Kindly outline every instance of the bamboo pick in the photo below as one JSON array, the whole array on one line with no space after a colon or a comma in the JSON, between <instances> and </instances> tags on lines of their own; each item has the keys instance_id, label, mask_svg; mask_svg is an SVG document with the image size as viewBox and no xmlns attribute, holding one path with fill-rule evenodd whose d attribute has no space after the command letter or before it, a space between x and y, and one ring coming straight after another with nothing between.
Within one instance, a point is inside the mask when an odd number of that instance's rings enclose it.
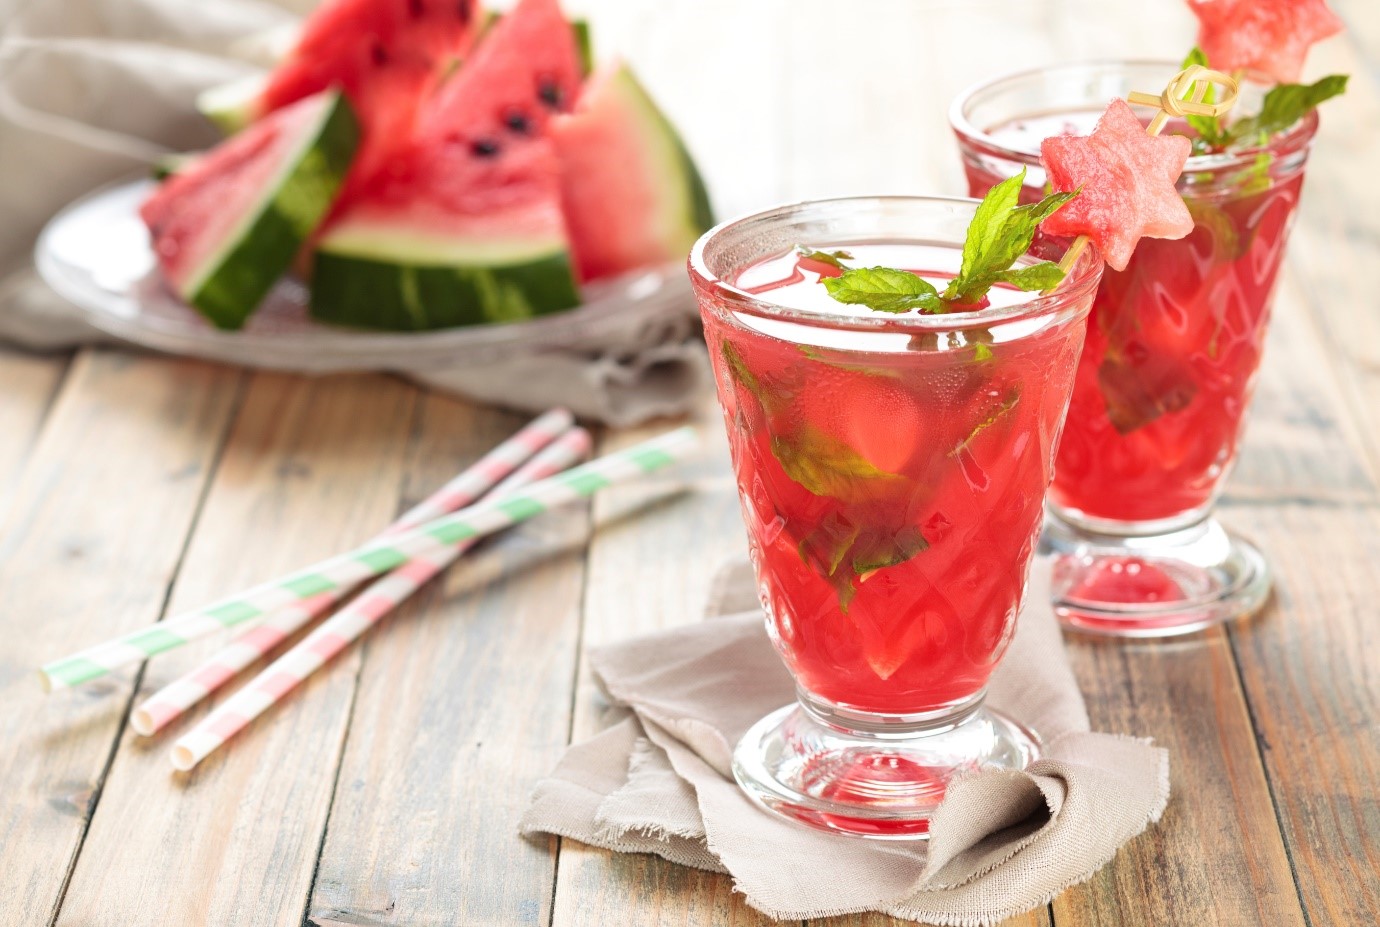
<instances>
[{"instance_id":1,"label":"bamboo pick","mask_svg":"<svg viewBox=\"0 0 1380 927\"><path fill-rule=\"evenodd\" d=\"M1129 103L1151 106L1159 109L1147 127L1147 135L1158 136L1171 116L1183 117L1189 115L1219 117L1229 112L1236 103L1239 93L1239 81L1233 76L1195 64L1179 72L1159 95L1133 91L1126 96ZM1073 268L1089 244L1089 238L1084 234L1075 239L1059 262L1059 266L1066 276ZM1211 84L1220 84L1226 89L1223 98L1213 103L1202 102ZM1057 284L1045 293L1051 293L1058 289Z\"/></svg>"}]
</instances>

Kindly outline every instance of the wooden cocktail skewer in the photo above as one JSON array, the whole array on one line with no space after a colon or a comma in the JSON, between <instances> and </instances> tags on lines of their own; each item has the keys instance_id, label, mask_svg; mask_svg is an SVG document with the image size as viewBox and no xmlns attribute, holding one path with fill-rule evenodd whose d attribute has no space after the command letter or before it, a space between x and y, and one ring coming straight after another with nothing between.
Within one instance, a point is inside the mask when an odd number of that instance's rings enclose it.
<instances>
[{"instance_id":1,"label":"wooden cocktail skewer","mask_svg":"<svg viewBox=\"0 0 1380 927\"><path fill-rule=\"evenodd\" d=\"M1147 135L1158 136L1171 116L1183 117L1189 115L1220 117L1230 111L1237 101L1240 82L1233 76L1195 64L1178 73L1159 96L1137 91L1128 94L1127 99L1130 103L1157 107L1158 111L1147 127ZM1082 235L1075 239L1058 264L1067 276L1090 242L1088 236ZM1202 102L1212 84L1221 84L1225 91L1222 99L1214 103ZM1045 292L1053 292L1057 286Z\"/></svg>"}]
</instances>

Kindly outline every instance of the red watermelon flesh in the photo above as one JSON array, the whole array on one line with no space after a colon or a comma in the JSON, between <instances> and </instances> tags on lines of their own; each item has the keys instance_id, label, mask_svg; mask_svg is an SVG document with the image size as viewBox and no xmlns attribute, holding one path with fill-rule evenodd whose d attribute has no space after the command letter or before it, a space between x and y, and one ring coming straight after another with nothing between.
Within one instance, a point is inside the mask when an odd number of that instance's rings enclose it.
<instances>
[{"instance_id":1,"label":"red watermelon flesh","mask_svg":"<svg viewBox=\"0 0 1380 927\"><path fill-rule=\"evenodd\" d=\"M258 114L268 113L332 86L340 87L353 106L362 127L362 139L345 196L357 178L367 176L387 159L397 139L407 136L412 130L419 103L471 49L485 16L476 0L328 0L307 19L296 47L270 76L256 107Z\"/></svg>"},{"instance_id":2,"label":"red watermelon flesh","mask_svg":"<svg viewBox=\"0 0 1380 927\"><path fill-rule=\"evenodd\" d=\"M324 238L338 226L361 222L417 228L416 223L439 234L471 217L519 204L544 203L538 213L552 215L559 226L558 166L544 129L552 113L576 96L580 78L580 59L574 33L554 0L522 0L487 36L467 64L421 110L411 139L392 150L390 159L343 196ZM552 225L549 217L539 224Z\"/></svg>"},{"instance_id":3,"label":"red watermelon flesh","mask_svg":"<svg viewBox=\"0 0 1380 927\"><path fill-rule=\"evenodd\" d=\"M319 102L312 98L278 111L242 131L173 174L153 192L140 209L141 217L148 228L162 273L175 291L183 292L190 279L233 232L234 226L242 220L245 206L260 197L281 168L283 159L300 143L300 129L318 118Z\"/></svg>"},{"instance_id":4,"label":"red watermelon flesh","mask_svg":"<svg viewBox=\"0 0 1380 927\"><path fill-rule=\"evenodd\" d=\"M576 34L555 0L521 0L510 13L498 21L460 75L444 84L434 97L426 102L418 119L418 142L446 144L462 137L483 149L488 144L502 148L506 141L542 134L553 113L568 111L578 95L583 70Z\"/></svg>"},{"instance_id":5,"label":"red watermelon flesh","mask_svg":"<svg viewBox=\"0 0 1380 927\"><path fill-rule=\"evenodd\" d=\"M562 201L580 279L586 281L619 275L636 269L684 260L695 240L714 223L701 176L674 129L626 65L615 62L591 76L572 114L557 116L550 129L562 164Z\"/></svg>"}]
</instances>

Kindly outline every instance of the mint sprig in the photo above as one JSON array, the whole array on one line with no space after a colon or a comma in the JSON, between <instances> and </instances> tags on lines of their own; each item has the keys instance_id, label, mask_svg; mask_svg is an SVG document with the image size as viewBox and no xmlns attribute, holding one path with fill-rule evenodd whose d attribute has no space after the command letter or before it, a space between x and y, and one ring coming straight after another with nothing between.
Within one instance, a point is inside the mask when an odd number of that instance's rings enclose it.
<instances>
[{"instance_id":1,"label":"mint sprig","mask_svg":"<svg viewBox=\"0 0 1380 927\"><path fill-rule=\"evenodd\" d=\"M1349 75L1329 75L1312 84L1280 84L1268 91L1257 114L1224 126L1221 117L1186 115L1185 119L1194 132L1193 148L1194 154L1205 154L1243 144L1264 145L1274 135L1291 127L1322 103L1345 92ZM1193 65L1209 67L1208 59L1200 48L1194 47L1182 63L1185 69ZM1215 88L1209 87L1203 102L1215 102Z\"/></svg>"},{"instance_id":2,"label":"mint sprig","mask_svg":"<svg viewBox=\"0 0 1380 927\"><path fill-rule=\"evenodd\" d=\"M1229 127L1228 136L1232 142L1253 142L1263 145L1274 135L1292 126L1323 102L1345 93L1349 75L1329 75L1310 85L1296 84L1282 84L1271 89L1263 100L1260 112L1254 116L1238 120Z\"/></svg>"},{"instance_id":3,"label":"mint sprig","mask_svg":"<svg viewBox=\"0 0 1380 927\"><path fill-rule=\"evenodd\" d=\"M878 312L901 313L916 310L929 315L969 310L982 304L992 286L1003 283L1024 291L1046 290L1060 283L1065 273L1053 262L1044 261L1017 267L1011 266L1029 250L1040 223L1076 196L1078 192L1052 193L1035 204L1018 205L1026 174L1024 169L1018 174L994 186L979 205L968 228L964 243L960 271L941 292L932 283L909 271L884 267L846 268L840 276L821 280L830 296L839 302L866 306Z\"/></svg>"}]
</instances>

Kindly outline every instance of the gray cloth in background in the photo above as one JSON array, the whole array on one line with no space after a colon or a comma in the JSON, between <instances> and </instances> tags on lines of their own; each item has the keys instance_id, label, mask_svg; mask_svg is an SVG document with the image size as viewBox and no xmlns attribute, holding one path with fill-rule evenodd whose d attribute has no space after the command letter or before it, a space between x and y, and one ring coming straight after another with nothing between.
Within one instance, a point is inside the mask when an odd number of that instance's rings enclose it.
<instances>
[{"instance_id":1,"label":"gray cloth in background","mask_svg":"<svg viewBox=\"0 0 1380 927\"><path fill-rule=\"evenodd\" d=\"M1048 569L1037 565L1013 643L989 684L989 703L1042 734L1045 755L1025 771L987 771L955 783L933 819L929 843L874 843L816 831L763 812L744 795L730 777L732 747L753 722L794 698L793 683L767 638L754 598L752 573L745 563L722 574L709 612L725 616L599 649L590 656L595 675L614 706L610 727L569 750L551 776L539 783L519 827L524 834L552 833L621 852L650 852L682 865L729 873L750 905L779 920L801 920L869 910L940 925L987 925L1042 905L1066 887L1089 878L1127 841L1160 817L1170 796L1167 752L1135 738L1090 732L1085 706L1064 654L1058 625L1048 605Z\"/></svg>"},{"instance_id":2,"label":"gray cloth in background","mask_svg":"<svg viewBox=\"0 0 1380 927\"><path fill-rule=\"evenodd\" d=\"M89 324L82 312L45 286L32 268L31 252L40 229L57 210L95 188L143 172L165 153L202 149L215 143L219 134L194 108L195 97L204 89L255 73L288 43L299 12L313 4L305 0L0 0L0 241L0 340L39 350L115 340ZM622 331L513 356L507 352L491 362L399 371L425 383L482 401L530 411L563 404L583 417L621 426L684 410L709 379L688 290L677 312L654 321L631 320Z\"/></svg>"}]
</instances>

